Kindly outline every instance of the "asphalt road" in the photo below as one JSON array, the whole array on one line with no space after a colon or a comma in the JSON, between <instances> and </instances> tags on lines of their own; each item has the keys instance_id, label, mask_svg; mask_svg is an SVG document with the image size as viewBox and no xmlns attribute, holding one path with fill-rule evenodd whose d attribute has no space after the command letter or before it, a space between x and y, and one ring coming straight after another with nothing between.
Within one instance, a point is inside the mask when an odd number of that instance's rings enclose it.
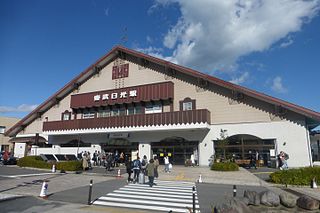
<instances>
[{"instance_id":1,"label":"asphalt road","mask_svg":"<svg viewBox=\"0 0 320 213\"><path fill-rule=\"evenodd\" d=\"M257 169L251 168L252 169L247 169L248 171L252 173L259 178L265 181L269 181L269 175L273 173L274 172L278 171L278 169L265 167L258 167Z\"/></svg>"},{"instance_id":2,"label":"asphalt road","mask_svg":"<svg viewBox=\"0 0 320 213\"><path fill-rule=\"evenodd\" d=\"M22 168L15 166L7 166L5 165L0 167L0 178L4 179L7 178L15 178L11 176L31 175L38 174L42 174L50 172L50 171L39 170L33 169L28 169Z\"/></svg>"}]
</instances>

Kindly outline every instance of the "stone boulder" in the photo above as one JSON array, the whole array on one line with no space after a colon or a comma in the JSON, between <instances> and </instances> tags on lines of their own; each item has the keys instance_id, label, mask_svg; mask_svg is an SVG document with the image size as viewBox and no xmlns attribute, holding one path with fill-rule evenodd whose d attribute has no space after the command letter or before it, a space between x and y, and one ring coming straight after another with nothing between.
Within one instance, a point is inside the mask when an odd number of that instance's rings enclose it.
<instances>
[{"instance_id":1,"label":"stone boulder","mask_svg":"<svg viewBox=\"0 0 320 213\"><path fill-rule=\"evenodd\" d=\"M260 195L260 203L267 206L274 207L279 206L280 204L280 200L279 195L278 195L275 193L269 190L267 191L261 192Z\"/></svg>"},{"instance_id":2,"label":"stone boulder","mask_svg":"<svg viewBox=\"0 0 320 213\"><path fill-rule=\"evenodd\" d=\"M256 206L260 205L260 197L258 193L254 191L246 190L244 192L244 197L248 199L249 200L248 204L250 205L254 205Z\"/></svg>"},{"instance_id":3,"label":"stone boulder","mask_svg":"<svg viewBox=\"0 0 320 213\"><path fill-rule=\"evenodd\" d=\"M250 213L252 212L247 205L243 199L235 198L227 198L224 202L217 204L214 209L214 213Z\"/></svg>"},{"instance_id":4,"label":"stone boulder","mask_svg":"<svg viewBox=\"0 0 320 213\"><path fill-rule=\"evenodd\" d=\"M315 210L319 209L319 201L316 200L306 195L299 197L297 201L297 206L304 209L309 210Z\"/></svg>"},{"instance_id":5,"label":"stone boulder","mask_svg":"<svg viewBox=\"0 0 320 213\"><path fill-rule=\"evenodd\" d=\"M295 197L288 193L281 193L279 197L280 199L280 203L284 206L288 208L292 208L296 206L297 199Z\"/></svg>"}]
</instances>

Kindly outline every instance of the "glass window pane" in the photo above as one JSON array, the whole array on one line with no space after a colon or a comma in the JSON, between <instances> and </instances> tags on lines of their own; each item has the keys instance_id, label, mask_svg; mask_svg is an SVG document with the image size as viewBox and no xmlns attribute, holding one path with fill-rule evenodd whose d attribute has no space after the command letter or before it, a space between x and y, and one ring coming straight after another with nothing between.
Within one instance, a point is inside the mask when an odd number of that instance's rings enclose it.
<instances>
[{"instance_id":1,"label":"glass window pane","mask_svg":"<svg viewBox=\"0 0 320 213\"><path fill-rule=\"evenodd\" d=\"M69 120L70 118L70 114L68 113L64 113L63 116L63 120Z\"/></svg>"},{"instance_id":2,"label":"glass window pane","mask_svg":"<svg viewBox=\"0 0 320 213\"><path fill-rule=\"evenodd\" d=\"M5 130L5 127L4 126L0 126L0 134L4 134Z\"/></svg>"},{"instance_id":3,"label":"glass window pane","mask_svg":"<svg viewBox=\"0 0 320 213\"><path fill-rule=\"evenodd\" d=\"M192 102L187 102L183 103L183 111L190 110L192 110Z\"/></svg>"},{"instance_id":4,"label":"glass window pane","mask_svg":"<svg viewBox=\"0 0 320 213\"><path fill-rule=\"evenodd\" d=\"M119 114L119 109L112 109L111 114L111 116L118 116Z\"/></svg>"},{"instance_id":5,"label":"glass window pane","mask_svg":"<svg viewBox=\"0 0 320 213\"><path fill-rule=\"evenodd\" d=\"M142 112L142 108L139 104L138 106L135 106L135 114L141 114Z\"/></svg>"},{"instance_id":6,"label":"glass window pane","mask_svg":"<svg viewBox=\"0 0 320 213\"><path fill-rule=\"evenodd\" d=\"M119 112L119 113L121 116L126 115L126 109L125 108L121 108Z\"/></svg>"},{"instance_id":7,"label":"glass window pane","mask_svg":"<svg viewBox=\"0 0 320 213\"><path fill-rule=\"evenodd\" d=\"M134 107L129 107L127 110L127 114L130 115L134 114Z\"/></svg>"}]
</instances>

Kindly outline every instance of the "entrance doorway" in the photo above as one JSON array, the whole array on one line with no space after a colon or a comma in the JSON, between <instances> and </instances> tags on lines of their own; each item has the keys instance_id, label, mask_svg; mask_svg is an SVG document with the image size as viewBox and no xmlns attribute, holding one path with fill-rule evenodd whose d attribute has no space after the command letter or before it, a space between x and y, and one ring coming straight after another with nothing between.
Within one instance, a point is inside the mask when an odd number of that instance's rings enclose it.
<instances>
[{"instance_id":1,"label":"entrance doorway","mask_svg":"<svg viewBox=\"0 0 320 213\"><path fill-rule=\"evenodd\" d=\"M175 165L184 165L186 160L190 158L192 154L198 153L198 142L196 141L188 141L183 138L179 137L170 137L172 138L167 138L159 142L152 142L151 145L152 155L157 155L159 159L159 162L163 164L165 160L163 160L166 155L170 156L169 157L170 162L174 164ZM198 155L196 154L195 156L196 160Z\"/></svg>"},{"instance_id":2,"label":"entrance doorway","mask_svg":"<svg viewBox=\"0 0 320 213\"><path fill-rule=\"evenodd\" d=\"M134 142L130 142L129 140L122 138L118 138L116 139L109 139L106 143L102 144L101 145L101 149L106 153L112 153L115 155L116 153L120 155L123 152L126 158L131 157L131 152L137 150L138 150L138 144L140 143Z\"/></svg>"}]
</instances>

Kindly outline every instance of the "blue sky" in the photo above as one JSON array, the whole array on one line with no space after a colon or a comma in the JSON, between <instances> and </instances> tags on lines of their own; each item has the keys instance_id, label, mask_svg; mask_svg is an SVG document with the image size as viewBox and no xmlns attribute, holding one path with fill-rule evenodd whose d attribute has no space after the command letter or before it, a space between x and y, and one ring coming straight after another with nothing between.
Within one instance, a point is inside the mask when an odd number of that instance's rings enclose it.
<instances>
[{"instance_id":1,"label":"blue sky","mask_svg":"<svg viewBox=\"0 0 320 213\"><path fill-rule=\"evenodd\" d=\"M319 85L320 73L320 0L303 1L263 0L258 1L232 0L228 1L214 0L185 1L179 0L141 0L137 1L105 0L43 0L1 0L0 5L0 116L23 117L85 69L118 44L165 59L258 91L305 107L320 112Z\"/></svg>"}]
</instances>

